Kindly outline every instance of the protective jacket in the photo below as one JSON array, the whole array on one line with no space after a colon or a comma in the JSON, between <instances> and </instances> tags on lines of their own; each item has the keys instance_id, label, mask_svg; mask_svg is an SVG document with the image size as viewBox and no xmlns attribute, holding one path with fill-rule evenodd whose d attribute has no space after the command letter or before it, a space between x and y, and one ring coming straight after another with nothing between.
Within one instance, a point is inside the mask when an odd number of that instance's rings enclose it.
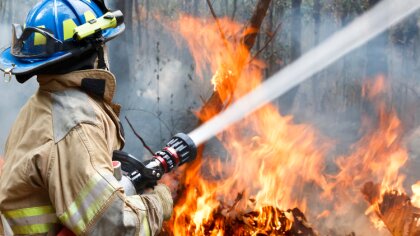
<instances>
[{"instance_id":1,"label":"protective jacket","mask_svg":"<svg viewBox=\"0 0 420 236\"><path fill-rule=\"evenodd\" d=\"M122 187L113 175L112 152L123 147L124 141L118 117L119 107L111 102L115 91L115 77L105 70L84 70L62 75L37 76L40 88L22 109L12 128L5 147L5 161L0 178L0 211L5 233L12 231L16 235L55 235L63 225L78 235L153 235L159 232L163 219L170 216L172 208L172 200L166 187L160 185L150 194L126 196Z\"/></svg>"}]
</instances>

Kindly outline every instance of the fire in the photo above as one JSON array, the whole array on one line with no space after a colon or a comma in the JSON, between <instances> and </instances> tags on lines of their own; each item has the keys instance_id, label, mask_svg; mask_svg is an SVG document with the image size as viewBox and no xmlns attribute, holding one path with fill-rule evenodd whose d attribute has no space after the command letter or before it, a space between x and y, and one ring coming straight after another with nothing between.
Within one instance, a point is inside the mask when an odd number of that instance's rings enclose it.
<instances>
[{"instance_id":1,"label":"fire","mask_svg":"<svg viewBox=\"0 0 420 236\"><path fill-rule=\"evenodd\" d=\"M186 188L183 197L175 207L172 230L174 235L222 235L229 229L226 220L242 217L242 221L236 223L246 225L246 233L251 235L263 232L284 233L291 228L294 221L292 213L284 212L278 209L287 209L295 206L304 211L306 207L305 197L300 194L304 188L313 185L322 185L326 183L322 174L323 166L323 147L317 142L315 132L310 126L293 124L292 117L281 116L275 106L267 105L236 125L230 128L218 137L228 155L226 158L210 157L200 158L189 168L183 181ZM206 20L182 16L177 24L180 33L186 40L196 64L198 74L205 79L207 68L213 76L212 82L221 100L221 105L225 106L254 88L261 83L263 76L262 70L265 66L263 62L252 58L250 52L243 43L242 25L223 18L219 22L222 27L223 38L216 22L210 23ZM196 114L204 122L220 112L219 108L208 106ZM237 229L233 234L241 234L241 230ZM213 225L210 232L209 225Z\"/></svg>"},{"instance_id":2,"label":"fire","mask_svg":"<svg viewBox=\"0 0 420 236\"><path fill-rule=\"evenodd\" d=\"M345 216L356 206L365 207L366 213L377 228L384 228L384 221L376 214L383 200L381 196L391 191L404 192L403 186L404 176L400 174L400 170L408 160L408 154L402 143L402 125L395 111L387 107L386 96L387 86L382 76L363 86L362 96L375 105L375 116L367 116L362 120L363 136L351 149L349 154L336 158L336 171L332 173L326 169L326 159L330 142L324 139L310 125L294 124L292 116L282 116L273 104L266 105L237 124L229 128L217 137L220 147L209 154L200 155L188 168L181 180L182 186L182 193L174 209L173 217L166 227L173 235L284 235L291 231L304 232L308 235L317 235L307 223L304 214L323 222ZM236 99L249 92L261 83L263 79L264 62L253 58L249 50L243 42L244 35L253 30L245 30L243 25L224 18L218 20L200 19L188 16L182 16L170 26L186 41L196 65L196 71L200 78L212 77L211 81L218 99L211 100L195 113L202 122L209 120ZM413 199L413 204L420 204L420 182L412 188L416 195ZM369 192L369 207L365 202L360 191Z\"/></svg>"},{"instance_id":3,"label":"fire","mask_svg":"<svg viewBox=\"0 0 420 236\"><path fill-rule=\"evenodd\" d=\"M381 194L391 189L396 190L403 191L402 183L405 177L399 173L400 168L404 166L408 158L408 154L402 143L402 127L395 111L387 108L383 98L384 92L384 78L380 77L373 83L364 87L363 91L363 95L376 102L375 112L377 117L365 117L362 123L364 130L368 130L368 133L362 137L354 147L352 153L348 156L339 157L336 162L339 169L338 174L333 177L335 183L331 187L336 188L340 192L344 194L348 194L348 196L341 199L349 199L358 200L353 198L355 191L359 191L366 182L371 181L381 183ZM375 127L372 131L371 127Z\"/></svg>"},{"instance_id":4,"label":"fire","mask_svg":"<svg viewBox=\"0 0 420 236\"><path fill-rule=\"evenodd\" d=\"M417 184L412 185L413 196L411 202L414 206L420 208L420 181L416 183Z\"/></svg>"}]
</instances>

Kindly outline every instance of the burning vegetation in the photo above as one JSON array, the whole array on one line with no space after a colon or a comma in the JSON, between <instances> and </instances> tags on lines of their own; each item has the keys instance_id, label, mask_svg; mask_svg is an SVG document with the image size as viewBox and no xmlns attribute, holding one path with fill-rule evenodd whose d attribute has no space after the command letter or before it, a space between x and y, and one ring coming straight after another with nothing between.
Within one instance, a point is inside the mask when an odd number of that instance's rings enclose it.
<instances>
[{"instance_id":1,"label":"burning vegetation","mask_svg":"<svg viewBox=\"0 0 420 236\"><path fill-rule=\"evenodd\" d=\"M226 130L208 147L203 147L196 161L189 166L187 172L182 168L175 176L179 182L178 197L172 218L165 226L163 234L168 235L318 235L317 226L322 235L356 235L347 228L342 231L337 231L340 226L334 226L334 221L341 218L351 221L356 217L361 217L372 223L364 225L368 232L384 232L385 226L393 235L418 235L418 225L420 198L420 182L412 186L415 196L410 200L403 187L405 177L399 171L408 160L408 154L402 142L402 126L396 112L387 106L387 87L384 77L378 77L363 86L361 94L372 106L373 115L362 117L363 136L351 149L350 154L336 158L333 170L327 166L327 159L332 142L322 137L311 125L295 124L292 116L282 116L274 104L265 105L242 121ZM256 30L224 18L211 21L183 15L178 21L170 24L170 28L185 39L195 63L198 76L205 80L209 70L212 75L213 93L196 114L201 122L207 121L262 82L264 62L254 57L244 39ZM354 208L362 209L360 215L354 216Z\"/></svg>"},{"instance_id":2,"label":"burning vegetation","mask_svg":"<svg viewBox=\"0 0 420 236\"><path fill-rule=\"evenodd\" d=\"M415 236L420 235L420 181L408 187L402 170L407 163L409 155L403 141L403 125L394 108L390 106L387 81L383 75L368 79L361 87L360 95L372 110L361 118L360 138L349 149L348 153L331 157L331 150L335 143L324 136L311 125L296 123L291 115L282 115L277 104L265 105L200 148L198 157L194 162L166 176L167 184L178 186L174 211L171 220L165 223L162 235L342 235L355 236L354 230L362 228L361 235L388 235ZM238 23L227 18L217 18L211 8L214 19L197 18L182 14L175 22L164 22L163 16L156 18L179 39L179 35L188 47L194 60L194 69L200 79L209 81L214 89L195 114L201 123L208 121L241 97L254 89L264 81L266 63L258 57L261 51L252 53L253 42L271 1L258 1L255 13L249 23ZM130 8L138 2L119 1L129 3L128 12L138 12L143 16L143 8ZM314 7L318 8L315 21L320 22L321 1L314 1ZM289 37L301 38L301 25L292 24L299 27ZM290 1L291 8L298 9L295 5L303 1ZM304 18L299 9L298 14L293 13L293 18ZM119 63L125 72L129 63ZM299 53L293 51L291 59L296 59ZM283 61L277 59L275 64L284 65ZM348 17L341 16L343 26ZM274 31L266 34L275 34L281 24ZM315 42L320 41L318 31ZM0 171L3 162L0 156Z\"/></svg>"}]
</instances>

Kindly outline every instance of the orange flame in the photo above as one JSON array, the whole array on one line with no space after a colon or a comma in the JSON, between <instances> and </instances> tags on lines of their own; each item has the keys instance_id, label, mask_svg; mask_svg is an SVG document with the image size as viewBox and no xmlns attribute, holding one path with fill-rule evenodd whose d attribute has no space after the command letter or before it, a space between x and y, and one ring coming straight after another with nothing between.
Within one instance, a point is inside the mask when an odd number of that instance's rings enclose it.
<instances>
[{"instance_id":1,"label":"orange flame","mask_svg":"<svg viewBox=\"0 0 420 236\"><path fill-rule=\"evenodd\" d=\"M387 87L384 79L381 75L376 80L372 80L366 83L362 90L362 95L375 104L373 115L365 116L362 122L362 129L365 134L361 138L352 148L350 155L343 156L336 158L336 164L338 168L337 174L331 176L331 183L325 190L323 197L333 202L335 217L341 217L349 212L353 204L356 205L364 202L360 191L363 187L372 192L372 198L368 199L371 204L365 212L366 213L376 229L384 228L384 224L380 218L375 214L378 212L378 204L382 202L381 196L386 192L392 190L404 192L403 183L405 176L400 174L400 170L405 164L408 158L408 154L402 143L402 126L396 112L392 109L387 108L386 103L386 97ZM364 185L368 182L380 184L378 185Z\"/></svg>"},{"instance_id":2,"label":"orange flame","mask_svg":"<svg viewBox=\"0 0 420 236\"><path fill-rule=\"evenodd\" d=\"M297 206L304 211L306 204L306 199L301 194L306 185L313 184L322 185L326 183L322 175L323 165L323 150L322 145L317 144L315 132L310 126L293 124L292 117L281 116L275 106L267 105L235 126L231 127L218 137L229 156L225 161L215 157L200 158L189 168L184 181L187 185L184 196L175 208L173 235L206 234L205 223L210 220L211 213L220 208L224 208L223 214L234 216L239 213L254 210L260 211L261 217L273 217L262 209L267 205L283 209L292 206ZM243 42L242 25L231 21L225 18L220 20L224 37L221 34L217 23L185 16L181 16L178 22L179 33L186 39L197 67L197 72L203 79L206 75L207 66L213 76L212 83L220 98L222 106L228 104L233 100L247 93L261 83L263 77L262 70L265 64L257 59L252 60L252 56ZM210 107L196 114L204 121L209 119L221 110L217 107ZM223 222L219 222L220 226L218 230L210 235L223 234Z\"/></svg>"},{"instance_id":3,"label":"orange flame","mask_svg":"<svg viewBox=\"0 0 420 236\"><path fill-rule=\"evenodd\" d=\"M375 120L365 118L364 123L365 129L368 130L372 127L378 127L360 139L360 141L355 145L353 153L350 156L338 158L336 163L340 170L338 174L334 177L336 182L333 186L342 189L340 190L349 189L360 190L361 186L368 181L381 182L381 189L382 193L389 189L403 191L402 183L405 177L399 174L399 170L406 162L408 158L407 150L403 147L401 138L402 136L402 130L401 123L397 116L396 112L392 110L387 110L386 104L380 96L384 91L384 78L380 77L372 85L371 90L367 91L367 86L362 92L370 99L376 100L376 113L380 122L375 126Z\"/></svg>"},{"instance_id":4,"label":"orange flame","mask_svg":"<svg viewBox=\"0 0 420 236\"><path fill-rule=\"evenodd\" d=\"M420 181L416 183L417 184L412 185L413 196L411 201L413 205L414 206L420 208Z\"/></svg>"},{"instance_id":5,"label":"orange flame","mask_svg":"<svg viewBox=\"0 0 420 236\"><path fill-rule=\"evenodd\" d=\"M406 162L408 155L401 142L402 130L401 123L395 111L386 107L385 92L387 88L384 78L380 77L362 88L362 95L376 104L376 117L366 118L362 121L364 136L352 148L351 154L336 159L337 170L336 174L326 173L325 162L328 147L313 128L308 125L294 125L292 116L282 116L274 105L267 105L252 114L217 137L221 144L219 148L211 151L213 156L198 157L196 161L189 166L182 181L184 189L182 197L175 206L173 216L168 226L174 235L226 235L226 223L217 214L233 218L250 211L258 211L259 223L274 218L277 213L269 213L267 206L283 209L297 207L320 220L346 214L347 210L356 204L365 204L360 191L364 183L371 181L380 184L381 194L390 189L403 191L404 176L398 172ZM206 104L197 115L202 122L210 119L233 101L252 90L262 82L264 65L262 61L254 59L242 39L246 31L241 24L233 22L226 18L220 19L218 24L212 20L181 16L172 28L185 39L196 65L196 71L201 79L212 76L212 82L220 100L220 104ZM247 232L238 231L233 233L239 235L254 235L267 226L262 224L258 230ZM376 227L383 227L383 222L372 214L369 215ZM307 209L308 202L319 205L317 209ZM376 205L372 201L372 207L367 209L367 213L373 212ZM281 226L277 222L275 227L291 228L288 224ZM221 158L226 151L227 157ZM309 196L310 192L316 193Z\"/></svg>"}]
</instances>

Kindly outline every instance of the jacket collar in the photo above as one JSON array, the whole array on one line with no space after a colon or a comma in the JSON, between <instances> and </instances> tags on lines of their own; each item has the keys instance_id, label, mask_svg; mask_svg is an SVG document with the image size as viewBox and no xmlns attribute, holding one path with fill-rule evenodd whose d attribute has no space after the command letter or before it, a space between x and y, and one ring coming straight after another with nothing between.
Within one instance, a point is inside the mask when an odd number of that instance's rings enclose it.
<instances>
[{"instance_id":1,"label":"jacket collar","mask_svg":"<svg viewBox=\"0 0 420 236\"><path fill-rule=\"evenodd\" d=\"M75 71L67 74L57 75L39 75L37 79L40 85L40 90L54 91L58 91L76 87L80 88L85 91L102 97L107 104L112 104L112 100L114 96L116 88L116 81L115 77L111 72L104 70L94 69L89 70L85 70Z\"/></svg>"}]
</instances>

